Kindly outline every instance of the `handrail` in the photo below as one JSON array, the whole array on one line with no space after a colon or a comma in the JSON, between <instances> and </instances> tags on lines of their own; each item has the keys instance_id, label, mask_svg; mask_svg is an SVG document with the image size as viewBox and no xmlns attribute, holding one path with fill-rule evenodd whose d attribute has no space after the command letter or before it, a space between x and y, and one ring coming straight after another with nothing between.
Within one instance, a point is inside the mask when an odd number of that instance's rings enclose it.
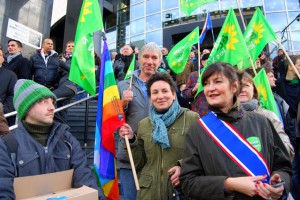
<instances>
[{"instance_id":1,"label":"handrail","mask_svg":"<svg viewBox=\"0 0 300 200\"><path fill-rule=\"evenodd\" d=\"M80 100L73 102L61 107L57 108L56 108L54 112L58 112L60 111L68 108L78 104L89 100L93 98L98 96L98 92L95 96L89 96ZM9 127L9 129L10 131L15 129L19 126L16 124L14 125ZM15 110L14 112L16 112Z\"/></svg>"},{"instance_id":2,"label":"handrail","mask_svg":"<svg viewBox=\"0 0 300 200\"><path fill-rule=\"evenodd\" d=\"M13 116L14 116L18 113L16 111L12 111L12 112L4 114L4 117L7 118ZM60 99L59 97L56 101L56 102L70 98L68 97L62 97ZM84 90L81 91L77 92L75 96L79 94L87 92Z\"/></svg>"}]
</instances>

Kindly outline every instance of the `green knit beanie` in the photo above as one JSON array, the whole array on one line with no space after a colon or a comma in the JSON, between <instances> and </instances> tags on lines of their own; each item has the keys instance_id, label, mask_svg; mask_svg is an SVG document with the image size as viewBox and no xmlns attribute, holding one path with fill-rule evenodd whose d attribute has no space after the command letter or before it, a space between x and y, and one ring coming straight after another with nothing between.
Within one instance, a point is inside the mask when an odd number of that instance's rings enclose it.
<instances>
[{"instance_id":1,"label":"green knit beanie","mask_svg":"<svg viewBox=\"0 0 300 200\"><path fill-rule=\"evenodd\" d=\"M41 99L46 98L53 98L54 101L56 101L56 97L54 93L44 86L41 85L31 80L21 79L19 79L16 83L14 89L14 95L13 100L14 106L17 112L19 120L23 120L26 115L28 111L35 103Z\"/></svg>"}]
</instances>

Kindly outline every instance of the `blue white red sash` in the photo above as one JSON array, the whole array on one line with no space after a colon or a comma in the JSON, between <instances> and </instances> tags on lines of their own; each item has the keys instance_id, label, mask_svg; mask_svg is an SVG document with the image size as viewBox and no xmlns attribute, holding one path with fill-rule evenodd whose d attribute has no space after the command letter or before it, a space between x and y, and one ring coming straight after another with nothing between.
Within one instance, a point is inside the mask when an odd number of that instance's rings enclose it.
<instances>
[{"instance_id":1,"label":"blue white red sash","mask_svg":"<svg viewBox=\"0 0 300 200\"><path fill-rule=\"evenodd\" d=\"M270 175L270 171L263 156L230 124L219 119L211 112L199 119L199 124L203 127L205 131L222 150L249 176L254 176L267 175L267 179L269 182Z\"/></svg>"}]
</instances>

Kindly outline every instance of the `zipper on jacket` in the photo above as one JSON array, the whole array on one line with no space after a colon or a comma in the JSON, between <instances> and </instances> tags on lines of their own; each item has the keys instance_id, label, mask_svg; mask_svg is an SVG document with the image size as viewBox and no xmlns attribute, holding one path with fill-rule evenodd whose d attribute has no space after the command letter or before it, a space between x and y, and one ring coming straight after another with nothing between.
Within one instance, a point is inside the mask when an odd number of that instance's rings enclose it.
<instances>
[{"instance_id":1,"label":"zipper on jacket","mask_svg":"<svg viewBox=\"0 0 300 200\"><path fill-rule=\"evenodd\" d=\"M161 180L160 184L163 183L164 178L163 177L163 169L164 165L163 158L163 149L161 146L161 171L160 169L161 173ZM162 187L158 187L161 188L160 191L160 199L163 199L164 190L163 189L164 187L164 183Z\"/></svg>"}]
</instances>

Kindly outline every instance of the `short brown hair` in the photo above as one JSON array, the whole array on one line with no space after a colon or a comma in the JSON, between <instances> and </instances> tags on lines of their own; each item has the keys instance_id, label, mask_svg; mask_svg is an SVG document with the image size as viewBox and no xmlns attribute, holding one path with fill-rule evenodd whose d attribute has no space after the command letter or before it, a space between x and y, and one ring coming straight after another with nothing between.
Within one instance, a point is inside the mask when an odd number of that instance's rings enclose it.
<instances>
[{"instance_id":1,"label":"short brown hair","mask_svg":"<svg viewBox=\"0 0 300 200\"><path fill-rule=\"evenodd\" d=\"M155 72L157 73L153 74L147 82L146 85L148 98L149 97L151 96L151 92L150 89L153 84L158 81L163 81L169 84L172 92L176 93L177 89L177 88L176 84L172 78L168 73L164 72Z\"/></svg>"}]
</instances>

